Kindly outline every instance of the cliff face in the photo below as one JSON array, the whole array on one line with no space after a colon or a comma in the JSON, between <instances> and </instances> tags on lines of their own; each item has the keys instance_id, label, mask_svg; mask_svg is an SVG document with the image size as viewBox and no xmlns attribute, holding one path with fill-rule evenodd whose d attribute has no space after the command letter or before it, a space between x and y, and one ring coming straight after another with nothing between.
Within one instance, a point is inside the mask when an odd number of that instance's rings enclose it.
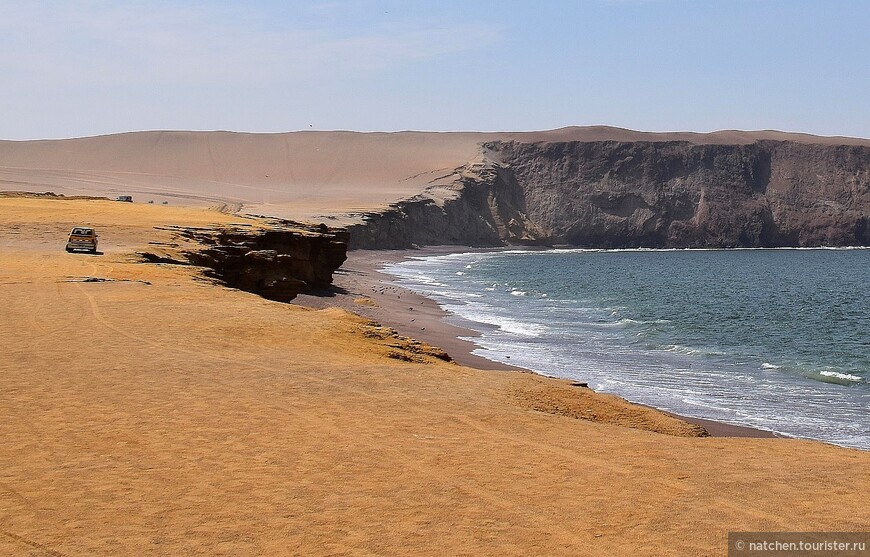
<instances>
[{"instance_id":1,"label":"cliff face","mask_svg":"<svg viewBox=\"0 0 870 557\"><path fill-rule=\"evenodd\" d=\"M529 218L552 240L573 244L606 247L733 247L845 245L867 245L867 219L870 212L870 148L855 146L830 146L762 141L747 145L694 145L674 142L652 143L569 143L535 144L501 143L490 146L516 177L524 193Z\"/></svg>"},{"instance_id":2,"label":"cliff face","mask_svg":"<svg viewBox=\"0 0 870 557\"><path fill-rule=\"evenodd\" d=\"M370 215L366 225L351 229L351 247L401 247L428 244L497 245L505 243L567 244L603 248L634 247L744 247L870 245L870 150L867 146L808 144L780 141L763 141L737 145L693 144L685 142L573 142L523 143L513 141L484 143L487 163L460 172L456 196L440 205L424 198L397 204L387 212Z\"/></svg>"},{"instance_id":3,"label":"cliff face","mask_svg":"<svg viewBox=\"0 0 870 557\"><path fill-rule=\"evenodd\" d=\"M332 282L332 275L346 259L348 235L344 230L324 227L306 227L293 223L284 223L280 226L266 230L239 228L206 229L202 228L180 228L176 231L179 238L193 242L184 248L140 254L148 261L191 264L206 268L205 274L219 280L228 286L254 293L269 299L286 302L296 297L299 293L316 291L328 288Z\"/></svg>"},{"instance_id":4,"label":"cliff face","mask_svg":"<svg viewBox=\"0 0 870 557\"><path fill-rule=\"evenodd\" d=\"M435 198L423 196L391 205L386 211L364 214L364 224L347 227L350 234L349 249L399 249L425 245L461 245L481 247L502 245L506 241L514 242L545 243L545 234L537 230L530 236L526 227L535 228L524 218L525 204L524 194L511 173L501 166L488 162L471 164L457 170L453 196Z\"/></svg>"}]
</instances>

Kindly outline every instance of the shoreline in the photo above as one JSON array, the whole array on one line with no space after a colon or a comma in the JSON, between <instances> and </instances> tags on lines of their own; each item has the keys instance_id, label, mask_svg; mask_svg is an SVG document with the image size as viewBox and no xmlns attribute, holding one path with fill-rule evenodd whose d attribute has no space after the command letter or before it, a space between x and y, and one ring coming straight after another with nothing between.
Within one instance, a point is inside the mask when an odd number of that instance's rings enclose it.
<instances>
[{"instance_id":1,"label":"shoreline","mask_svg":"<svg viewBox=\"0 0 870 557\"><path fill-rule=\"evenodd\" d=\"M472 353L478 346L473 342L460 337L476 337L481 335L477 331L447 322L445 318L450 315L433 300L395 284L396 278L379 270L385 265L402 261L415 256L444 255L461 251L487 251L491 250L459 246L438 246L415 250L356 250L348 252L348 259L335 274L332 292L324 296L301 294L291 303L305 307L320 309L337 306L395 329L401 335L421 340L445 350L457 364L481 370L531 373L545 377L550 377L526 368L503 364ZM681 415L636 402L640 406L651 408L689 423L703 427L711 437L777 438L785 437L767 430Z\"/></svg>"},{"instance_id":2,"label":"shoreline","mask_svg":"<svg viewBox=\"0 0 870 557\"><path fill-rule=\"evenodd\" d=\"M443 331L445 342L457 329L444 326L437 307L402 291L387 290L391 278L365 270L365 254L357 253L317 303L329 309L317 310L269 299L205 276L201 266L142 261L142 251L176 257L201 244L178 233L180 227L215 231L239 223L236 216L206 210L121 203L105 200L0 199L0 291L6 301L0 327L7 349L0 361L0 395L3 401L0 555L372 555L412 553L423 555L721 555L730 531L809 532L865 531L869 478L870 452L810 440L701 437L702 428L612 395L531 373L476 370L442 361L442 353L425 343L407 340L341 308L390 314L414 337ZM102 256L65 253L63 243L72 222L86 222L101 231ZM371 268L402 253L369 253ZM87 332L87 340L70 349L71 330ZM449 348L463 360L459 342Z\"/></svg>"}]
</instances>

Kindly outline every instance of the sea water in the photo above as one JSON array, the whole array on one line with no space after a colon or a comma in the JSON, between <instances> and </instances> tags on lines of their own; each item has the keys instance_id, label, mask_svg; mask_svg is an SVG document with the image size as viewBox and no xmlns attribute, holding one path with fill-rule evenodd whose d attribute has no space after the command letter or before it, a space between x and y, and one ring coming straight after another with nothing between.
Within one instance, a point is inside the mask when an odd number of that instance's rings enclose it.
<instances>
[{"instance_id":1,"label":"sea water","mask_svg":"<svg viewBox=\"0 0 870 557\"><path fill-rule=\"evenodd\" d=\"M478 331L476 354L492 360L524 367L543 374L587 382L592 388L680 414L767 429L784 435L817 439L844 446L870 449L870 250L566 250L530 251L514 250L417 257L386 267L402 286L433 298L464 326Z\"/></svg>"}]
</instances>

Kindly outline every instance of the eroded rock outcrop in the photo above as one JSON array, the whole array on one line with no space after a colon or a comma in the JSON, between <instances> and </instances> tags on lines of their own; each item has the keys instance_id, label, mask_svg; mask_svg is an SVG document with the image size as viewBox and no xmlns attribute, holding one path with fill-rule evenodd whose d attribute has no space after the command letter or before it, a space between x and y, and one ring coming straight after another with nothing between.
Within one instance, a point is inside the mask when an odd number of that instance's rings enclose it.
<instances>
[{"instance_id":1,"label":"eroded rock outcrop","mask_svg":"<svg viewBox=\"0 0 870 557\"><path fill-rule=\"evenodd\" d=\"M513 244L564 244L603 248L638 247L746 247L870 245L870 146L836 145L763 140L747 144L696 144L680 141L640 142L491 142L483 144L484 162L457 171L454 197L440 203L425 196L394 205L389 211L368 215L365 225L351 228L351 247L392 248L431 244L460 244L478 246Z\"/></svg>"},{"instance_id":2,"label":"eroded rock outcrop","mask_svg":"<svg viewBox=\"0 0 870 557\"><path fill-rule=\"evenodd\" d=\"M184 244L156 246L155 251L141 254L146 261L191 264L206 268L203 274L217 279L229 286L254 293L273 300L290 301L302 292L316 292L328 288L332 282L332 275L346 259L348 233L343 229L332 229L323 225L312 227L281 221L266 229L251 227L199 228L179 227L174 229L179 239L189 241Z\"/></svg>"},{"instance_id":3,"label":"eroded rock outcrop","mask_svg":"<svg viewBox=\"0 0 870 557\"><path fill-rule=\"evenodd\" d=\"M870 148L858 146L834 146L761 141L747 145L694 145L681 142L610 142L533 144L501 143L490 146L517 178L524 192L529 216L552 241L601 247L727 247L867 245L867 216L870 211Z\"/></svg>"},{"instance_id":4,"label":"eroded rock outcrop","mask_svg":"<svg viewBox=\"0 0 870 557\"><path fill-rule=\"evenodd\" d=\"M398 249L427 245L461 245L483 247L503 245L507 241L513 243L546 244L546 234L526 217L525 194L508 168L490 160L469 164L455 171L452 195L423 195L391 205L386 211L366 213L363 217L364 223L347 227L350 234L350 249Z\"/></svg>"}]
</instances>

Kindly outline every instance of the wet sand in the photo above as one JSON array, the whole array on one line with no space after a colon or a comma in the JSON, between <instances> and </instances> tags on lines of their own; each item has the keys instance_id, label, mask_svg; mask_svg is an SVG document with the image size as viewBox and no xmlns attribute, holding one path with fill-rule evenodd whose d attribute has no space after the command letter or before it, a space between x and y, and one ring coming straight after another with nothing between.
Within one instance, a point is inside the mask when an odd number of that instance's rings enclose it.
<instances>
[{"instance_id":1,"label":"wet sand","mask_svg":"<svg viewBox=\"0 0 870 557\"><path fill-rule=\"evenodd\" d=\"M393 328L403 335L418 338L443 349L458 363L478 369L520 371L534 373L530 370L494 361L472 353L478 346L465 338L480 336L477 331L448 323L445 318L449 315L432 299L419 295L395 284L396 278L380 271L385 265L401 261L409 257L454 253L458 251L473 251L472 247L443 246L414 250L357 250L349 252L348 258L335 277L335 288L329 297L302 295L293 302L311 308L341 307ZM779 435L766 430L681 415L659 410L689 423L701 426L713 437L742 437L771 438ZM452 315L451 320L462 322L461 318Z\"/></svg>"}]
</instances>

